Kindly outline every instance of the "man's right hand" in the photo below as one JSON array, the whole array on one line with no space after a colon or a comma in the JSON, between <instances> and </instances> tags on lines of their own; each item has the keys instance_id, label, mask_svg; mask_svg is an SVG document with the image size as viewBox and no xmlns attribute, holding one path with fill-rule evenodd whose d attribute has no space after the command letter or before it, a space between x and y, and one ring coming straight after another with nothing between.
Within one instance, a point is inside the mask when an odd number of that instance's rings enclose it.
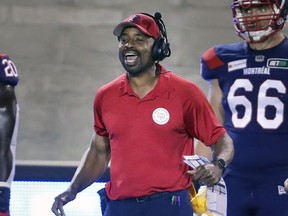
<instances>
[{"instance_id":1,"label":"man's right hand","mask_svg":"<svg viewBox=\"0 0 288 216\"><path fill-rule=\"evenodd\" d=\"M57 216L65 216L65 213L63 207L64 205L73 200L76 198L77 193L73 192L69 190L66 191L60 194L56 197L51 209L53 213Z\"/></svg>"}]
</instances>

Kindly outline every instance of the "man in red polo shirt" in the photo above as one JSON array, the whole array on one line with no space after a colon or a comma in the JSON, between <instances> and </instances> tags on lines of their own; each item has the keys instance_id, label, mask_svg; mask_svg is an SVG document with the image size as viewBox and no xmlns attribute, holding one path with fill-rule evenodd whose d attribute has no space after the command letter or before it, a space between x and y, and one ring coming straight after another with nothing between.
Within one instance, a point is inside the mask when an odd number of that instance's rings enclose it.
<instances>
[{"instance_id":1,"label":"man in red polo shirt","mask_svg":"<svg viewBox=\"0 0 288 216\"><path fill-rule=\"evenodd\" d=\"M171 54L165 26L158 12L153 16L141 13L132 15L116 26L113 33L119 39L119 58L126 72L97 91L94 103L94 133L90 147L85 154L67 190L55 198L52 208L53 213L59 216L64 215L63 205L75 199L76 195L102 176L111 160L110 171L110 181L106 184L105 191L108 201L104 216L188 216L193 214L188 189L191 185L192 178L196 179L202 184L211 186L217 183L221 176L223 169L232 159L234 151L233 144L222 125L217 120L204 94L193 82L184 79L171 72L167 71L159 62ZM194 155L194 137L200 140L213 148L215 161L191 171L183 161L183 155Z\"/></svg>"}]
</instances>

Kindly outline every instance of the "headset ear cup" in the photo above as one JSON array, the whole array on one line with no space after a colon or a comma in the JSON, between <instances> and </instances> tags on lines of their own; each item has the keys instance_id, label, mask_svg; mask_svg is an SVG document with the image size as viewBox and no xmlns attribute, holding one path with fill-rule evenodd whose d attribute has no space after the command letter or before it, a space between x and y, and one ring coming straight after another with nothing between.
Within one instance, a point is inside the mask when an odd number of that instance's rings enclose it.
<instances>
[{"instance_id":1,"label":"headset ear cup","mask_svg":"<svg viewBox=\"0 0 288 216\"><path fill-rule=\"evenodd\" d=\"M160 38L156 39L153 45L152 50L152 57L154 61L158 61L159 59L159 61L163 60L166 56L166 43L164 38L162 37L158 37Z\"/></svg>"},{"instance_id":2,"label":"headset ear cup","mask_svg":"<svg viewBox=\"0 0 288 216\"><path fill-rule=\"evenodd\" d=\"M286 2L284 3L283 8L281 13L281 17L286 21L287 20L288 12L288 1L286 0L281 0Z\"/></svg>"}]
</instances>

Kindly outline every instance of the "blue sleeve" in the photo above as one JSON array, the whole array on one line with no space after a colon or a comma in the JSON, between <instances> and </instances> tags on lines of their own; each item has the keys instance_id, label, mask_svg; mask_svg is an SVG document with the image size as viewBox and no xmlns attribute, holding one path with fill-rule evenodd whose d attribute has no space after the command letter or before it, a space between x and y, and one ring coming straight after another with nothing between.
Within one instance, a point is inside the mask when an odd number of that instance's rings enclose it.
<instances>
[{"instance_id":1,"label":"blue sleeve","mask_svg":"<svg viewBox=\"0 0 288 216\"><path fill-rule=\"evenodd\" d=\"M201 63L200 68L201 76L206 80L217 79L219 76L219 70L216 70L220 68L224 65L224 63L217 55L215 47L213 47L211 48L205 52L204 53L201 58Z\"/></svg>"},{"instance_id":2,"label":"blue sleeve","mask_svg":"<svg viewBox=\"0 0 288 216\"><path fill-rule=\"evenodd\" d=\"M16 67L12 60L10 59L8 55L4 54L0 54L0 62L1 60L0 67L0 83L8 84L14 86L15 86L18 84L19 78L18 80L18 75Z\"/></svg>"}]
</instances>

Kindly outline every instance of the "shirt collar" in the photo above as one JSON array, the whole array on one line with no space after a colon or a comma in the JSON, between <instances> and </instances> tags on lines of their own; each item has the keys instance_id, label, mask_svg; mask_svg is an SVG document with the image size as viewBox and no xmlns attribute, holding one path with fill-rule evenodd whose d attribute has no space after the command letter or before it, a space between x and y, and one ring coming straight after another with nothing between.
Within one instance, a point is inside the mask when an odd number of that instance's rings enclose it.
<instances>
[{"instance_id":1,"label":"shirt collar","mask_svg":"<svg viewBox=\"0 0 288 216\"><path fill-rule=\"evenodd\" d=\"M171 87L170 78L169 74L170 72L165 69L162 65L159 65L160 73L159 79L156 85L152 91L148 94L146 99L153 99L156 97L160 97L168 99L172 88ZM128 73L127 73L123 75L120 81L120 89L119 96L130 95L130 96L135 95L129 83L128 78Z\"/></svg>"}]
</instances>

